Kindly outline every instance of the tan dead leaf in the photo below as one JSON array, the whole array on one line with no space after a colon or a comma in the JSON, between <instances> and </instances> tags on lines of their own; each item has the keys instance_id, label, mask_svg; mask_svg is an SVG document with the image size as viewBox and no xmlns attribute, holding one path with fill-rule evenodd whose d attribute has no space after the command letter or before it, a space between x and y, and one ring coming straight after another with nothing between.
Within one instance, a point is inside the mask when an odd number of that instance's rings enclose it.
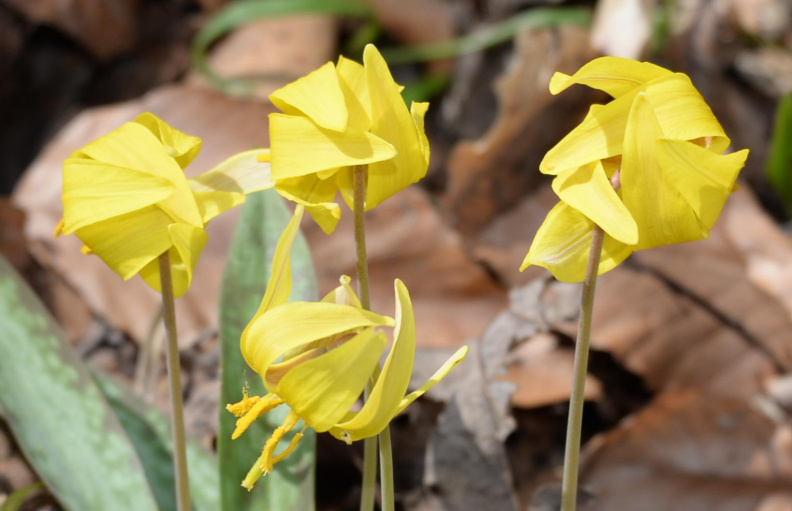
<instances>
[{"instance_id":1,"label":"tan dead leaf","mask_svg":"<svg viewBox=\"0 0 792 511\"><path fill-rule=\"evenodd\" d=\"M587 446L581 470L581 483L595 495L590 509L594 511L663 511L671 509L690 511L742 511L774 509L788 511L792 492L792 432L788 424L779 425L765 417L743 400L709 396L693 391L661 395L645 409L621 424L618 428L591 441Z\"/></svg>"},{"instance_id":2,"label":"tan dead leaf","mask_svg":"<svg viewBox=\"0 0 792 511\"><path fill-rule=\"evenodd\" d=\"M157 90L140 99L118 105L88 110L77 116L53 141L28 170L15 190L13 201L28 215L25 232L33 254L42 264L55 270L89 305L96 314L139 341L145 338L160 299L158 294L149 288L137 276L126 283L94 256L85 256L80 253L81 242L74 236L54 238L52 233L61 216L61 163L71 152L128 121L143 111L151 111L175 127L203 138L203 147L198 157L187 169L188 175L197 175L237 152L267 145L267 115L272 109L257 102L231 99L214 92L187 86L174 86ZM177 301L177 313L180 342L184 347L190 346L203 331L216 329L219 287L236 213L232 211L215 219L207 228L210 240L197 265L193 285L186 295ZM71 319L67 316L60 319L68 324Z\"/></svg>"},{"instance_id":3,"label":"tan dead leaf","mask_svg":"<svg viewBox=\"0 0 792 511\"><path fill-rule=\"evenodd\" d=\"M335 56L334 50L337 37L337 21L332 17L316 15L256 21L241 26L215 45L209 54L208 63L212 70L224 78L255 79L254 96L265 100L269 94L278 88L314 70ZM203 79L194 73L189 79L189 83L203 83Z\"/></svg>"},{"instance_id":4,"label":"tan dead leaf","mask_svg":"<svg viewBox=\"0 0 792 511\"><path fill-rule=\"evenodd\" d=\"M494 282L484 269L470 260L463 248L458 234L445 224L424 191L415 186L398 193L367 214L366 226L372 306L378 312L391 314L394 309L393 279L401 278L410 291L415 311L419 344L424 347L440 347L459 346L469 338L480 335L486 326L507 304L506 291ZM355 275L355 250L353 240L353 219L351 211L343 205L341 221L332 236L326 236L309 218L303 226L314 256L321 294L337 287L340 275Z\"/></svg>"},{"instance_id":5,"label":"tan dead leaf","mask_svg":"<svg viewBox=\"0 0 792 511\"><path fill-rule=\"evenodd\" d=\"M580 96L587 93L582 88L554 99L548 91L549 80L555 70L572 72L585 62L590 54L588 50L587 32L579 27L565 26L557 30L533 30L520 33L515 40L515 54L507 72L495 84L498 100L498 118L481 140L462 142L455 147L448 162L448 186L442 201L446 214L465 237L477 234L498 215L512 208L540 182L541 177L537 169L543 153L557 141L565 130L573 126Z\"/></svg>"},{"instance_id":6,"label":"tan dead leaf","mask_svg":"<svg viewBox=\"0 0 792 511\"><path fill-rule=\"evenodd\" d=\"M5 0L9 6L21 13L33 23L53 26L71 36L99 59L108 59L131 49L136 41L138 28L138 0L118 0L114 1L98 0Z\"/></svg>"}]
</instances>

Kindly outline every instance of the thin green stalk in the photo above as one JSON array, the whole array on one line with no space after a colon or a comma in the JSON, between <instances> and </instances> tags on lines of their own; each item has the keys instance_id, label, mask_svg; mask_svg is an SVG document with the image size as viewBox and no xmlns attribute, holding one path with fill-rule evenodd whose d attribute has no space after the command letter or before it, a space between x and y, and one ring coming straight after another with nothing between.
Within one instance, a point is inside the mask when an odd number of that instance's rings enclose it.
<instances>
[{"instance_id":1,"label":"thin green stalk","mask_svg":"<svg viewBox=\"0 0 792 511\"><path fill-rule=\"evenodd\" d=\"M373 511L374 507L376 484L377 452L377 440L379 439L379 451L381 462L381 477L382 500L381 505L383 511L393 511L394 507L393 474L392 452L390 435L388 426L377 437L364 438L364 461L360 511ZM356 166L353 170L354 210L354 234L356 249L356 268L358 284L358 290L362 307L366 310L370 310L369 278L366 248L365 229L366 166ZM373 386L371 380L366 386L363 398L367 400Z\"/></svg>"},{"instance_id":2,"label":"thin green stalk","mask_svg":"<svg viewBox=\"0 0 792 511\"><path fill-rule=\"evenodd\" d=\"M366 167L357 165L353 170L354 218L354 235L356 250L356 272L359 298L364 309L370 310L369 282L365 233ZM362 483L360 507L360 511L373 511L375 502L377 466L377 437L369 437L364 439L364 458L362 476ZM365 388L363 400L367 400L372 389L372 383L368 382Z\"/></svg>"},{"instance_id":3,"label":"thin green stalk","mask_svg":"<svg viewBox=\"0 0 792 511\"><path fill-rule=\"evenodd\" d=\"M604 232L600 227L595 225L592 237L590 252L583 286L578 333L575 350L573 383L567 429L562 489L562 511L574 511L576 507L579 465L585 383L587 370L594 299L596 285L604 238Z\"/></svg>"},{"instance_id":4,"label":"thin green stalk","mask_svg":"<svg viewBox=\"0 0 792 511\"><path fill-rule=\"evenodd\" d=\"M167 358L167 366L171 404L171 416L175 478L176 485L177 511L191 511L190 503L183 407L179 355L176 331L175 306L169 254L166 250L159 258L159 266L161 282L161 291L163 303L163 314L164 324L168 341Z\"/></svg>"}]
</instances>

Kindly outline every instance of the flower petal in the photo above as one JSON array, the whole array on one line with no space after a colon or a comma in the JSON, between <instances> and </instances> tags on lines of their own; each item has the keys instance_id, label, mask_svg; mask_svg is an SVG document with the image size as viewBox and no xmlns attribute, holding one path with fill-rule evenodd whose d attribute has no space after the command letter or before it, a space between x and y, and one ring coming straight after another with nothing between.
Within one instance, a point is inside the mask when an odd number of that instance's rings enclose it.
<instances>
[{"instance_id":1,"label":"flower petal","mask_svg":"<svg viewBox=\"0 0 792 511\"><path fill-rule=\"evenodd\" d=\"M631 215L612 186L600 160L579 168L560 173L553 181L552 186L557 195L565 202L585 215L604 230L613 238L623 243L633 245L638 242L638 228Z\"/></svg>"},{"instance_id":2,"label":"flower petal","mask_svg":"<svg viewBox=\"0 0 792 511\"><path fill-rule=\"evenodd\" d=\"M537 265L547 268L558 280L566 282L580 282L584 280L594 225L587 217L564 202L559 202L549 213L537 232L535 237L519 271L522 271L530 265ZM602 274L616 267L634 251L633 247L620 243L606 233L598 273Z\"/></svg>"},{"instance_id":3,"label":"flower petal","mask_svg":"<svg viewBox=\"0 0 792 511\"><path fill-rule=\"evenodd\" d=\"M464 360L469 350L468 346L463 346L456 351L423 385L403 398L398 407L395 415L401 412L414 401L446 377L451 370L457 365Z\"/></svg>"},{"instance_id":4,"label":"flower petal","mask_svg":"<svg viewBox=\"0 0 792 511\"><path fill-rule=\"evenodd\" d=\"M573 84L582 84L605 92L614 97L618 97L654 79L672 74L671 72L659 66L646 62L639 62L631 59L607 56L595 59L584 65L572 76L557 72L552 77L550 83L550 92L554 95L558 94Z\"/></svg>"},{"instance_id":5,"label":"flower petal","mask_svg":"<svg viewBox=\"0 0 792 511\"><path fill-rule=\"evenodd\" d=\"M276 191L287 199L302 205L326 234L333 232L340 218L340 208L334 201L337 189L335 180L331 178L326 180L320 179L314 174L280 180L276 183Z\"/></svg>"},{"instance_id":6,"label":"flower petal","mask_svg":"<svg viewBox=\"0 0 792 511\"><path fill-rule=\"evenodd\" d=\"M363 308L355 292L350 285L351 280L349 276L344 275L340 277L340 285L321 299L322 302L348 305L359 308Z\"/></svg>"},{"instance_id":7,"label":"flower petal","mask_svg":"<svg viewBox=\"0 0 792 511\"><path fill-rule=\"evenodd\" d=\"M748 149L725 155L718 155L691 142L660 139L657 143L657 156L660 167L693 210L705 231L712 228L735 184L738 173L744 165L748 154Z\"/></svg>"},{"instance_id":8,"label":"flower petal","mask_svg":"<svg viewBox=\"0 0 792 511\"><path fill-rule=\"evenodd\" d=\"M115 166L136 170L166 179L172 183L176 190L159 204L173 219L199 227L203 227L199 213L183 171L174 158L168 155L165 147L148 128L135 122L129 122L103 136L74 153L73 157L86 157Z\"/></svg>"},{"instance_id":9,"label":"flower petal","mask_svg":"<svg viewBox=\"0 0 792 511\"><path fill-rule=\"evenodd\" d=\"M428 110L429 104L428 102L411 102L410 112L417 130L426 165L428 166L430 159L430 145L425 131L424 122L425 115Z\"/></svg>"},{"instance_id":10,"label":"flower petal","mask_svg":"<svg viewBox=\"0 0 792 511\"><path fill-rule=\"evenodd\" d=\"M171 247L172 242L168 227L173 220L157 206L153 205L129 213L83 227L75 231L76 236L110 267L126 281L148 264Z\"/></svg>"},{"instance_id":11,"label":"flower petal","mask_svg":"<svg viewBox=\"0 0 792 511\"><path fill-rule=\"evenodd\" d=\"M337 423L349 410L362 393L365 386L371 377L387 342L386 337L372 328L367 328L353 338L325 354L296 366L283 377L277 387L277 394L302 418L317 432L327 431Z\"/></svg>"},{"instance_id":12,"label":"flower petal","mask_svg":"<svg viewBox=\"0 0 792 511\"><path fill-rule=\"evenodd\" d=\"M168 226L170 235L173 245L169 250L171 269L171 275L174 297L178 298L184 295L189 288L195 266L208 240L208 236L205 231L184 223L173 223ZM161 281L158 257L143 268L139 272L144 281L156 291L161 292Z\"/></svg>"},{"instance_id":13,"label":"flower petal","mask_svg":"<svg viewBox=\"0 0 792 511\"><path fill-rule=\"evenodd\" d=\"M285 113L292 115L305 115L318 125L325 129L340 132L344 131L347 127L348 119L348 112L335 67L332 62L328 62L318 69L275 91L269 97L273 104Z\"/></svg>"},{"instance_id":14,"label":"flower petal","mask_svg":"<svg viewBox=\"0 0 792 511\"><path fill-rule=\"evenodd\" d=\"M371 103L366 80L366 75L364 67L358 63L340 56L336 67L338 74L339 83L343 92L349 114L348 123L348 127L359 129L363 131L368 131L371 126Z\"/></svg>"},{"instance_id":15,"label":"flower petal","mask_svg":"<svg viewBox=\"0 0 792 511\"><path fill-rule=\"evenodd\" d=\"M360 411L351 419L336 426L347 433L345 437L354 441L376 435L384 429L396 413L409 385L415 354L416 336L414 315L409 293L403 282L397 279L395 283L396 303L396 327L393 345L366 403Z\"/></svg>"},{"instance_id":16,"label":"flower petal","mask_svg":"<svg viewBox=\"0 0 792 511\"><path fill-rule=\"evenodd\" d=\"M366 203L366 209L369 210L397 192L416 182L425 176L428 163L425 157L423 144L414 120L404 101L384 59L373 45L367 45L364 51L364 62L372 108L372 133L393 145L398 153L391 159L369 164ZM415 112L420 116L422 106Z\"/></svg>"},{"instance_id":17,"label":"flower petal","mask_svg":"<svg viewBox=\"0 0 792 511\"><path fill-rule=\"evenodd\" d=\"M211 192L194 192L193 195L198 207L204 225L208 224L208 222L221 213L245 202L245 195L239 193L220 191L215 191Z\"/></svg>"},{"instance_id":18,"label":"flower petal","mask_svg":"<svg viewBox=\"0 0 792 511\"><path fill-rule=\"evenodd\" d=\"M212 169L194 178L187 179L191 189L195 192L202 192L221 191L247 194L274 187L274 182L271 178L269 157L270 149L256 149L237 154L227 159Z\"/></svg>"},{"instance_id":19,"label":"flower petal","mask_svg":"<svg viewBox=\"0 0 792 511\"><path fill-rule=\"evenodd\" d=\"M540 171L545 174L555 175L562 171L583 166L594 161L608 158L621 154L623 149L623 141L627 117L638 89L623 95L607 104L598 108L592 107L582 122L569 133L557 144L547 152L540 165Z\"/></svg>"},{"instance_id":20,"label":"flower petal","mask_svg":"<svg viewBox=\"0 0 792 511\"><path fill-rule=\"evenodd\" d=\"M320 127L307 118L277 114L270 114L270 135L272 150L272 177L276 180L305 175L337 167L368 164L393 158L396 154L396 149L388 142L370 133L351 128L342 133L329 130Z\"/></svg>"},{"instance_id":21,"label":"flower petal","mask_svg":"<svg viewBox=\"0 0 792 511\"><path fill-rule=\"evenodd\" d=\"M270 365L274 363L285 353L295 354L299 348L310 347L315 342L326 338L375 326L393 326L393 319L353 307L319 302L291 302L271 309L253 319L243 334L242 343L242 351L248 364L261 375L265 375ZM269 391L276 392L268 386Z\"/></svg>"},{"instance_id":22,"label":"flower petal","mask_svg":"<svg viewBox=\"0 0 792 511\"><path fill-rule=\"evenodd\" d=\"M64 222L62 230L64 234L70 234L79 228L139 209L151 205L164 199L173 193L174 187L168 180L146 173L84 158L69 158L63 164L63 192Z\"/></svg>"},{"instance_id":23,"label":"flower petal","mask_svg":"<svg viewBox=\"0 0 792 511\"><path fill-rule=\"evenodd\" d=\"M702 229L693 210L674 184L671 176L661 167L657 153L657 142L663 134L651 106L643 92L637 96L629 116L624 145L625 149L621 168L622 200L633 216L639 228L639 242L635 249L643 249L669 244L698 240L707 236L706 230Z\"/></svg>"},{"instance_id":24,"label":"flower petal","mask_svg":"<svg viewBox=\"0 0 792 511\"><path fill-rule=\"evenodd\" d=\"M706 103L687 76L681 73L677 73L654 81L646 86L646 98L652 107L665 138L680 140L691 140L699 138L710 138L709 150L719 154L726 150L730 144L730 140Z\"/></svg>"},{"instance_id":25,"label":"flower petal","mask_svg":"<svg viewBox=\"0 0 792 511\"><path fill-rule=\"evenodd\" d=\"M137 123L147 128L160 142L165 148L168 155L175 159L179 166L183 169L196 157L200 150L202 142L200 138L188 135L172 127L150 112L146 112L139 115L133 122Z\"/></svg>"}]
</instances>

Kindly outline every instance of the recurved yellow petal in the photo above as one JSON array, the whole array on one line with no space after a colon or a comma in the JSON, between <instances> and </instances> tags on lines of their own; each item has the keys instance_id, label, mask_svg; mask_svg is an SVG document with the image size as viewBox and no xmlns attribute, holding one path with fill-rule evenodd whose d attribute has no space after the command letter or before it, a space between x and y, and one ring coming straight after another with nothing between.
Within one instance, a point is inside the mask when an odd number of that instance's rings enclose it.
<instances>
[{"instance_id":1,"label":"recurved yellow petal","mask_svg":"<svg viewBox=\"0 0 792 511\"><path fill-rule=\"evenodd\" d=\"M353 307L362 308L362 306L355 292L350 285L351 280L349 276L343 275L340 279L340 285L321 299L322 302L353 306Z\"/></svg>"},{"instance_id":2,"label":"recurved yellow petal","mask_svg":"<svg viewBox=\"0 0 792 511\"><path fill-rule=\"evenodd\" d=\"M195 157L199 152L201 148L201 138L188 135L172 127L151 113L146 112L139 115L133 122L140 124L147 128L160 142L166 150L169 156L175 159L183 170Z\"/></svg>"},{"instance_id":3,"label":"recurved yellow petal","mask_svg":"<svg viewBox=\"0 0 792 511\"><path fill-rule=\"evenodd\" d=\"M411 105L410 110L420 141L426 165L428 166L430 159L430 145L425 130L424 118L429 106L429 102L412 102Z\"/></svg>"},{"instance_id":4,"label":"recurved yellow petal","mask_svg":"<svg viewBox=\"0 0 792 511\"><path fill-rule=\"evenodd\" d=\"M680 73L676 73L654 81L646 86L646 97L654 112L665 138L677 140L689 140L708 137L710 141L709 149L714 152L720 154L728 148L730 141L723 129L704 100L686 75Z\"/></svg>"},{"instance_id":5,"label":"recurved yellow petal","mask_svg":"<svg viewBox=\"0 0 792 511\"><path fill-rule=\"evenodd\" d=\"M540 171L545 174L555 175L562 171L583 166L594 161L612 157L622 153L627 116L638 89L627 93L600 108L592 108L582 122L568 134L555 146L548 151L540 164Z\"/></svg>"},{"instance_id":6,"label":"recurved yellow petal","mask_svg":"<svg viewBox=\"0 0 792 511\"><path fill-rule=\"evenodd\" d=\"M271 161L273 178L278 181L287 178L301 176L332 168L356 165L363 165L394 158L396 150L392 144L371 133L351 128L342 133L329 130L320 127L307 118L280 114L270 114L270 136L272 148Z\"/></svg>"},{"instance_id":7,"label":"recurved yellow petal","mask_svg":"<svg viewBox=\"0 0 792 511\"><path fill-rule=\"evenodd\" d=\"M318 125L325 129L340 132L347 128L348 118L348 112L334 63L328 62L320 68L273 92L269 97L273 104L286 114L295 115L305 115Z\"/></svg>"},{"instance_id":8,"label":"recurved yellow petal","mask_svg":"<svg viewBox=\"0 0 792 511\"><path fill-rule=\"evenodd\" d=\"M171 218L154 204L129 213L83 227L75 231L76 236L110 267L125 280L131 278L145 266L169 249L172 243L168 225L172 222Z\"/></svg>"},{"instance_id":9,"label":"recurved yellow petal","mask_svg":"<svg viewBox=\"0 0 792 511\"><path fill-rule=\"evenodd\" d=\"M536 265L547 268L558 280L566 282L580 282L584 279L594 226L593 222L580 212L563 202L559 202L548 214L535 237L520 269L522 271L529 266ZM628 257L634 249L630 246L616 241L606 233L598 273L602 274L614 268Z\"/></svg>"},{"instance_id":10,"label":"recurved yellow petal","mask_svg":"<svg viewBox=\"0 0 792 511\"><path fill-rule=\"evenodd\" d=\"M346 437L353 441L376 435L384 429L396 413L409 385L415 353L416 338L414 314L409 294L402 281L397 279L395 283L396 303L396 326L392 348L383 366L382 371L376 382L368 399L359 413L349 420L338 424L337 428L347 433Z\"/></svg>"},{"instance_id":11,"label":"recurved yellow petal","mask_svg":"<svg viewBox=\"0 0 792 511\"><path fill-rule=\"evenodd\" d=\"M313 343L338 335L358 331L365 328L376 326L393 326L393 319L353 307L326 303L291 302L271 309L254 319L243 334L242 345L243 354L249 365L261 375L265 375L269 366L275 362L286 352L294 354L301 348L311 349ZM271 393L277 391L269 386L265 378L265 385Z\"/></svg>"},{"instance_id":12,"label":"recurved yellow petal","mask_svg":"<svg viewBox=\"0 0 792 511\"><path fill-rule=\"evenodd\" d=\"M718 155L691 142L670 140L659 140L657 144L657 157L660 166L697 216L703 229L708 230L712 228L735 184L738 173L744 165L748 154L748 149L725 155Z\"/></svg>"},{"instance_id":13,"label":"recurved yellow petal","mask_svg":"<svg viewBox=\"0 0 792 511\"><path fill-rule=\"evenodd\" d=\"M555 95L561 92L573 84L582 84L605 92L614 97L620 96L654 79L672 74L671 72L663 68L647 62L640 62L630 59L606 56L595 59L584 65L572 76L557 72L552 76L550 84L550 92Z\"/></svg>"},{"instance_id":14,"label":"recurved yellow petal","mask_svg":"<svg viewBox=\"0 0 792 511\"><path fill-rule=\"evenodd\" d=\"M188 179L189 187L195 192L205 192L220 191L247 194L274 187L274 182L271 177L269 157L270 149L256 149L237 154L227 159L212 169L194 178Z\"/></svg>"},{"instance_id":15,"label":"recurved yellow petal","mask_svg":"<svg viewBox=\"0 0 792 511\"><path fill-rule=\"evenodd\" d=\"M627 129L625 135L621 174L621 192L623 201L637 223L639 230L639 243L635 246L636 250L701 239L707 237L707 232L701 226L696 215L676 186L668 172L665 172L658 161L657 142L664 135L645 93L641 93L636 98L628 119Z\"/></svg>"},{"instance_id":16,"label":"recurved yellow petal","mask_svg":"<svg viewBox=\"0 0 792 511\"><path fill-rule=\"evenodd\" d=\"M579 168L559 173L552 183L553 189L562 200L582 213L602 228L613 238L628 245L635 245L638 241L638 227L631 215L612 186L600 161L596 161Z\"/></svg>"},{"instance_id":17,"label":"recurved yellow petal","mask_svg":"<svg viewBox=\"0 0 792 511\"><path fill-rule=\"evenodd\" d=\"M340 218L340 207L333 202L337 191L337 186L334 179L321 180L315 173L303 176L279 180L276 185L276 191L288 200L304 206L307 211L326 234L333 232Z\"/></svg>"},{"instance_id":18,"label":"recurved yellow petal","mask_svg":"<svg viewBox=\"0 0 792 511\"><path fill-rule=\"evenodd\" d=\"M176 160L169 156L157 137L144 125L134 122L129 122L94 141L72 155L77 158L85 157L120 167L132 169L166 179L174 185L174 192L160 202L160 206L176 221L188 223L197 227L203 227L199 212L192 195L183 172Z\"/></svg>"},{"instance_id":19,"label":"recurved yellow petal","mask_svg":"<svg viewBox=\"0 0 792 511\"><path fill-rule=\"evenodd\" d=\"M469 350L467 346L463 346L456 351L423 385L403 398L400 403L396 411L396 415L400 413L410 404L446 377L449 372L458 364L464 360Z\"/></svg>"},{"instance_id":20,"label":"recurved yellow petal","mask_svg":"<svg viewBox=\"0 0 792 511\"><path fill-rule=\"evenodd\" d=\"M62 229L62 234L70 234L81 227L136 210L163 200L173 192L174 186L166 179L149 174L84 158L69 158L63 164L63 196L64 217Z\"/></svg>"},{"instance_id":21,"label":"recurved yellow petal","mask_svg":"<svg viewBox=\"0 0 792 511\"><path fill-rule=\"evenodd\" d=\"M186 224L175 223L168 226L168 228L173 246L168 250L171 266L171 274L174 296L177 298L183 296L188 290L196 263L208 240L208 236L205 231ZM140 275L148 285L157 291L161 293L161 281L158 257L140 270Z\"/></svg>"},{"instance_id":22,"label":"recurved yellow petal","mask_svg":"<svg viewBox=\"0 0 792 511\"><path fill-rule=\"evenodd\" d=\"M240 193L220 191L214 191L212 192L194 192L193 194L199 210L202 219L205 224L221 213L245 202L245 195Z\"/></svg>"},{"instance_id":23,"label":"recurved yellow petal","mask_svg":"<svg viewBox=\"0 0 792 511\"><path fill-rule=\"evenodd\" d=\"M320 356L302 363L290 370L280 381L277 387L277 394L284 399L301 418L318 432L327 431L344 416L359 397L372 374L387 343L384 334L378 333L372 328L368 328L339 346Z\"/></svg>"},{"instance_id":24,"label":"recurved yellow petal","mask_svg":"<svg viewBox=\"0 0 792 511\"><path fill-rule=\"evenodd\" d=\"M371 126L371 105L366 78L366 74L362 65L356 62L340 56L336 68L338 73L339 83L343 92L346 103L349 113L348 126L368 132Z\"/></svg>"},{"instance_id":25,"label":"recurved yellow petal","mask_svg":"<svg viewBox=\"0 0 792 511\"><path fill-rule=\"evenodd\" d=\"M380 160L369 165L366 201L366 209L369 210L397 192L418 181L426 174L427 167L422 140L419 136L415 123L383 58L373 45L367 45L364 51L364 63L372 106L372 133L393 145L398 153L392 159Z\"/></svg>"}]
</instances>

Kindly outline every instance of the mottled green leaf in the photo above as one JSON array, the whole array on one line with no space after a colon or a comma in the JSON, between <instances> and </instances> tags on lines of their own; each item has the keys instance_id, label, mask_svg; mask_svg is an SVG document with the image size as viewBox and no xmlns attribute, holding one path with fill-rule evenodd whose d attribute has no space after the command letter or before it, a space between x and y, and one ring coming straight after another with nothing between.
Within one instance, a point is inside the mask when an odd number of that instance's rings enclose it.
<instances>
[{"instance_id":1,"label":"mottled green leaf","mask_svg":"<svg viewBox=\"0 0 792 511\"><path fill-rule=\"evenodd\" d=\"M160 511L176 511L175 480L172 453L172 440L170 423L167 417L154 407L145 403L127 389L108 376L95 371L94 376L100 388L136 449ZM219 507L219 477L216 457L196 442L188 438L187 447L188 471L192 501L193 511L216 511Z\"/></svg>"},{"instance_id":2,"label":"mottled green leaf","mask_svg":"<svg viewBox=\"0 0 792 511\"><path fill-rule=\"evenodd\" d=\"M768 178L775 189L784 201L791 215L792 213L792 92L782 98L777 108L767 167Z\"/></svg>"},{"instance_id":3,"label":"mottled green leaf","mask_svg":"<svg viewBox=\"0 0 792 511\"><path fill-rule=\"evenodd\" d=\"M0 383L0 404L7 422L25 455L52 493L65 509L75 511L97 511L118 510L155 511L157 507L134 449L107 403L82 362L64 341L59 329L39 300L4 259L0 258Z\"/></svg>"},{"instance_id":4,"label":"mottled green leaf","mask_svg":"<svg viewBox=\"0 0 792 511\"><path fill-rule=\"evenodd\" d=\"M285 418L288 412L286 405L277 408L258 420L237 440L230 440L237 419L222 409L224 403L233 403L241 400L243 388L248 388L251 395L262 395L266 393L259 376L246 365L240 351L239 342L242 331L253 316L264 294L269 277L275 246L290 217L290 213L280 196L272 189L248 196L243 208L229 254L222 285L220 308L220 335L222 343L222 378L220 423L218 443L218 454L221 470L221 501L223 511L312 511L314 507L314 481L315 435L309 427L296 451L276 466L272 473L260 479L250 493L239 485L259 455L271 433ZM292 249L292 269L294 280L291 298L295 300L315 300L317 295L315 274L309 250L304 238L299 235ZM289 434L284 441L284 445L292 438Z\"/></svg>"}]
</instances>

